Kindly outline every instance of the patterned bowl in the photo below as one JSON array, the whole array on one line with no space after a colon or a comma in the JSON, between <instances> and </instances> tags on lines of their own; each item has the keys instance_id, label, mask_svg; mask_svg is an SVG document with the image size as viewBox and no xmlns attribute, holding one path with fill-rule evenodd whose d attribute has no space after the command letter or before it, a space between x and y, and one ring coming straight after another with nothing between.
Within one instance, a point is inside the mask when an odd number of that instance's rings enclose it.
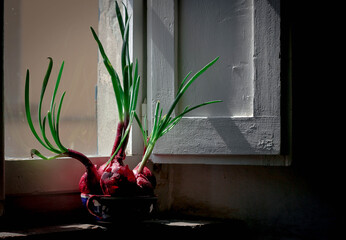
<instances>
[{"instance_id":1,"label":"patterned bowl","mask_svg":"<svg viewBox=\"0 0 346 240\"><path fill-rule=\"evenodd\" d=\"M139 221L144 220L149 218L153 215L157 200L157 197L153 196L142 196L120 197L114 197L106 195L95 195L85 194L81 193L81 198L83 205L87 208L90 213L95 216L97 221L102 222L116 222L135 221Z\"/></svg>"}]
</instances>

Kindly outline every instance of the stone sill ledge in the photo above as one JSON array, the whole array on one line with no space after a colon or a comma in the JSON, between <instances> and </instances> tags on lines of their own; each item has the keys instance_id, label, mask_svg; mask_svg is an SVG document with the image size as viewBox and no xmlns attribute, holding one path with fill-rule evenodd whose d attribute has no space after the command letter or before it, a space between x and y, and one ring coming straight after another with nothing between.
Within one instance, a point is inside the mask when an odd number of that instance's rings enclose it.
<instances>
[{"instance_id":1,"label":"stone sill ledge","mask_svg":"<svg viewBox=\"0 0 346 240\"><path fill-rule=\"evenodd\" d=\"M231 222L196 220L149 220L138 223L116 224L81 223L75 224L49 226L6 231L0 231L0 239L12 240L23 239L31 239L35 240L46 239L62 239L65 237L82 239L99 239L118 236L121 237L137 237L155 239L161 239L165 237L178 237L183 236L185 237L190 235L195 237L215 233L221 234L232 233L232 236L245 236L249 233L246 228L237 222Z\"/></svg>"},{"instance_id":2,"label":"stone sill ledge","mask_svg":"<svg viewBox=\"0 0 346 240\"><path fill-rule=\"evenodd\" d=\"M101 232L105 230L102 226L91 224L73 224L69 225L64 225L50 226L31 228L25 228L20 230L16 230L6 231L0 232L0 239L14 239L12 240L19 239L49 239L60 238L64 236L71 236L71 234L88 234L92 233Z\"/></svg>"}]
</instances>

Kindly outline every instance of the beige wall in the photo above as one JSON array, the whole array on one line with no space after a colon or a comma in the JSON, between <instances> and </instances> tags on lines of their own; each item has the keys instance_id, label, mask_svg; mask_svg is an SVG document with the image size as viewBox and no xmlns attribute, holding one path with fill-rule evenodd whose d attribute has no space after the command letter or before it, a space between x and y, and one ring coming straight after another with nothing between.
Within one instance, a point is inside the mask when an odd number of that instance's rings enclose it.
<instances>
[{"instance_id":1,"label":"beige wall","mask_svg":"<svg viewBox=\"0 0 346 240\"><path fill-rule=\"evenodd\" d=\"M74 92L78 92L79 96L79 101L73 104L66 104L65 109L65 114L72 116L79 114L85 115L90 117L95 115L95 109L91 108L83 108L79 105L89 104L88 105L94 106L94 90L97 80L97 46L93 38L89 27L92 26L97 30L98 22L98 0L75 0L71 1L67 0L37 0L23 1L19 0L11 1L6 0L5 5L5 90L9 89L15 93L8 96L14 102L18 101L23 102L24 84L26 69L29 69L33 84L37 83L38 87L32 91L33 101L37 100L39 94L42 81L48 65L47 57L52 57L55 62L51 78L51 82L55 81L62 61L66 61L60 89L69 91L66 97L67 103L72 97Z\"/></svg>"},{"instance_id":2,"label":"beige wall","mask_svg":"<svg viewBox=\"0 0 346 240\"><path fill-rule=\"evenodd\" d=\"M37 108L42 82L48 66L48 57L52 57L54 61L50 82L47 89L42 110L43 115L48 110L54 86L62 61L66 61L56 101L58 102L63 91L67 91L61 115L61 139L66 146L80 150L87 154L95 154L97 150L95 88L97 81L97 45L90 31L90 26L97 30L98 24L98 0L7 0L4 5L5 19L4 23L5 37L5 58L4 71L5 81L4 85L5 93L5 142L6 156L15 157L29 157L30 148L42 149L32 135L25 120L24 101L24 85L26 70L30 69L30 93L31 111L33 118L37 120ZM79 119L79 124L75 124L75 119Z\"/></svg>"},{"instance_id":3,"label":"beige wall","mask_svg":"<svg viewBox=\"0 0 346 240\"><path fill-rule=\"evenodd\" d=\"M22 29L21 36L21 70L30 69L33 81L42 81L42 77L45 73L47 64L47 57L53 57L55 64L52 80L56 78L61 62L65 61L64 71L60 89L68 91L66 97L66 102L73 98L70 103L64 106L65 116L81 116L95 117L95 107L86 108L82 106L94 106L94 88L97 81L96 69L97 63L97 47L90 30L90 25L97 29L98 19L98 0L92 0L31 0L29 1L22 1L21 8L21 25ZM40 89L39 87L36 92L32 92L37 96ZM74 97L77 92L79 96L76 100Z\"/></svg>"},{"instance_id":4,"label":"beige wall","mask_svg":"<svg viewBox=\"0 0 346 240\"><path fill-rule=\"evenodd\" d=\"M295 160L295 166L287 167L237 166L225 165L184 165L178 164L154 166L155 173L158 178L158 184L156 192L159 198L160 210L178 214L216 218L233 219L242 221L247 225L256 228L260 231L269 231L272 235L276 230L281 234L315 237L311 239L327 239L323 237L333 234L332 230L337 230L340 223L337 216L344 210L340 186L341 177L333 167L320 167L309 165L305 154Z\"/></svg>"}]
</instances>

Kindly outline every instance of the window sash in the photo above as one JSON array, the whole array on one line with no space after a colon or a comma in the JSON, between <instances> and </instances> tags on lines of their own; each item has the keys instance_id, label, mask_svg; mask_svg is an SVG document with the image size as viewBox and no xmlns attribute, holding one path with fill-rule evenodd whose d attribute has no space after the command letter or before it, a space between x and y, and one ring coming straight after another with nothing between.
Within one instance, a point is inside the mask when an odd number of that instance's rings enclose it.
<instances>
[{"instance_id":1,"label":"window sash","mask_svg":"<svg viewBox=\"0 0 346 240\"><path fill-rule=\"evenodd\" d=\"M2 144L0 154L0 214L1 212L1 202L5 199L5 195L37 194L52 193L78 192L79 179L85 171L84 166L74 159L68 158L60 158L47 161L39 159L12 159L8 161L4 159L3 134L3 124L1 124L0 135ZM143 26L143 5L142 1L128 1L125 3L132 18L129 37L130 41L131 57L136 56L140 65L139 70L142 83L144 80L142 72L144 67L143 56L142 36ZM117 113L116 104L110 105L106 105L98 104L97 118L99 126L107 114L114 114L111 118L107 117L111 122L102 122L108 129L101 134L102 130L98 129L98 135L105 137L109 143L109 146L102 146L105 150L98 153L98 156L88 156L94 164L100 166L108 160L114 141L117 123L115 114ZM115 16L114 0L99 0L100 17L99 20L99 28L104 29L99 34L100 39L108 39L103 41L104 45L113 45L119 46L112 40L106 38L114 33L113 29L117 24ZM125 163L128 164L131 169L135 167L141 159L143 148L142 137L139 129L133 126L128 146L128 152ZM114 93L112 88L102 89L98 86L98 96L104 96L114 99ZM101 68L105 70L103 64L99 57L98 70L98 85L102 76ZM140 88L138 100L138 108L141 109L142 92ZM101 14L107 17L112 16L111 22L105 22L111 20L106 18L102 19ZM1 98L3 91L3 82L1 78ZM121 51L121 44L120 49L115 52L120 55ZM6 180L5 178L4 169L6 169ZM3 117L2 115L0 123L2 123ZM135 25L135 30L132 29Z\"/></svg>"},{"instance_id":2,"label":"window sash","mask_svg":"<svg viewBox=\"0 0 346 240\"><path fill-rule=\"evenodd\" d=\"M198 159L206 159L207 155L230 156L220 158L222 163L239 164L243 163L248 164L247 160L242 161L238 156L260 155L265 157L265 161L254 160L258 165L268 164L268 160L272 164L287 164L286 158L280 155L281 151L280 83L280 0L270 3L266 0L253 0L253 7L253 40L254 56L253 60L254 66L254 100L252 117L216 117L212 118L198 117L184 117L178 125L158 142L154 149L152 158L154 162L165 163L177 163L182 155L203 156ZM166 0L164 4L157 0L149 0L148 4L147 21L148 26L147 37L148 60L147 64L148 82L148 107L148 115L153 119L156 101L159 100L162 105L167 108L174 99L178 84L178 69L177 65L178 55L178 0ZM190 158L189 162L213 163L213 160L198 160ZM164 51L159 47L160 43L164 45ZM200 136L197 141L195 136Z\"/></svg>"}]
</instances>

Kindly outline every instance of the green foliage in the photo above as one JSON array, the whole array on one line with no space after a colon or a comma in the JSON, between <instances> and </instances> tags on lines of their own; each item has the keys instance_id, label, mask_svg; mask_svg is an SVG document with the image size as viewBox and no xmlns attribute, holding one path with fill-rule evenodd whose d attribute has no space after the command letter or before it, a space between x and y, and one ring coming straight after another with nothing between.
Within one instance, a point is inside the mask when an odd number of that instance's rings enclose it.
<instances>
[{"instance_id":1,"label":"green foliage","mask_svg":"<svg viewBox=\"0 0 346 240\"><path fill-rule=\"evenodd\" d=\"M117 105L118 109L119 121L125 123L123 122L128 122L127 127L122 134L122 138L116 150L108 162L109 162L113 159L128 135L134 118L137 105L138 93L139 91L140 77L138 74L138 61L136 60L135 64L133 69L133 62L130 61L129 52L129 31L130 17L128 16L128 12L125 5L125 24L118 4L115 0L115 8L117 16L120 31L123 41L121 55L122 85L121 85L118 73L115 70L110 62L101 42L93 28L91 27L92 34L98 45L100 53L103 59L103 62L109 74L110 74Z\"/></svg>"},{"instance_id":2,"label":"green foliage","mask_svg":"<svg viewBox=\"0 0 346 240\"><path fill-rule=\"evenodd\" d=\"M157 140L168 132L179 123L183 116L192 111L203 106L220 102L220 100L205 102L192 107L188 106L179 114L174 117L171 116L174 110L181 98L194 81L217 61L218 57L210 62L189 79L191 72L189 72L180 85L174 100L167 112L163 117L163 110L160 106L160 102L157 102L151 134L148 136L146 123L142 124L136 112L140 81L140 77L138 73L138 60L134 63L130 61L129 52L129 30L130 20L125 4L125 19L122 15L118 4L115 0L115 9L118 21L120 31L123 41L121 55L122 85L119 76L110 62L101 42L93 28L91 27L92 34L97 43L105 67L110 75L117 105L120 122L126 123L127 128L123 130L120 143L108 163L114 158L127 137L134 119L136 119L142 133L143 139L146 149L139 171L140 172L143 168L153 149ZM38 110L38 116L41 138L38 134L33 124L30 110L29 97L29 70L27 70L25 86L25 108L27 120L30 128L33 134L43 147L58 155L50 158L44 156L34 148L31 152L32 155L36 155L44 159L53 159L62 156L68 152L68 149L63 146L60 140L59 133L59 123L62 105L66 92L63 93L59 102L57 112L55 99L60 82L64 66L64 62L62 63L55 86L51 101L50 107L46 115L42 118L42 104L44 96L49 80L53 65L53 60L49 57L49 64L42 85ZM46 132L46 124L47 120L52 139L53 139L55 144L52 144L47 137Z\"/></svg>"},{"instance_id":3,"label":"green foliage","mask_svg":"<svg viewBox=\"0 0 346 240\"><path fill-rule=\"evenodd\" d=\"M36 155L44 159L53 159L64 155L68 150L62 144L59 137L59 124L61 109L64 97L66 92L63 93L60 99L58 109L56 115L55 107L56 105L55 100L63 70L64 62L62 63L56 83L51 101L50 107L46 115L42 118L42 106L43 100L50 76L53 65L53 61L52 58L48 58L49 60L49 64L42 84L40 97L38 109L38 120L42 138L38 134L33 124L31 115L30 106L30 98L29 94L30 82L30 74L28 69L26 74L25 89L25 109L27 121L32 132L35 137L43 147L54 153L59 154L53 157L49 158L42 155L38 150L34 149L31 150L31 156ZM51 135L56 145L55 147L48 139L46 133L46 123L48 119L48 123Z\"/></svg>"},{"instance_id":4,"label":"green foliage","mask_svg":"<svg viewBox=\"0 0 346 240\"><path fill-rule=\"evenodd\" d=\"M146 148L146 151L142 159L142 162L137 172L141 172L155 145L158 139L167 133L175 126L179 123L183 116L192 111L203 106L215 103L222 102L219 100L211 101L202 103L192 107L186 106L183 112L174 117L170 117L181 98L194 81L209 68L219 59L219 56L206 65L187 81L188 77L190 76L191 72L189 72L180 85L177 94L166 115L162 116L163 109L160 108L160 102L158 101L156 105L154 120L152 130L150 136L147 135L147 131L143 127L137 115L135 117L141 130Z\"/></svg>"}]
</instances>

